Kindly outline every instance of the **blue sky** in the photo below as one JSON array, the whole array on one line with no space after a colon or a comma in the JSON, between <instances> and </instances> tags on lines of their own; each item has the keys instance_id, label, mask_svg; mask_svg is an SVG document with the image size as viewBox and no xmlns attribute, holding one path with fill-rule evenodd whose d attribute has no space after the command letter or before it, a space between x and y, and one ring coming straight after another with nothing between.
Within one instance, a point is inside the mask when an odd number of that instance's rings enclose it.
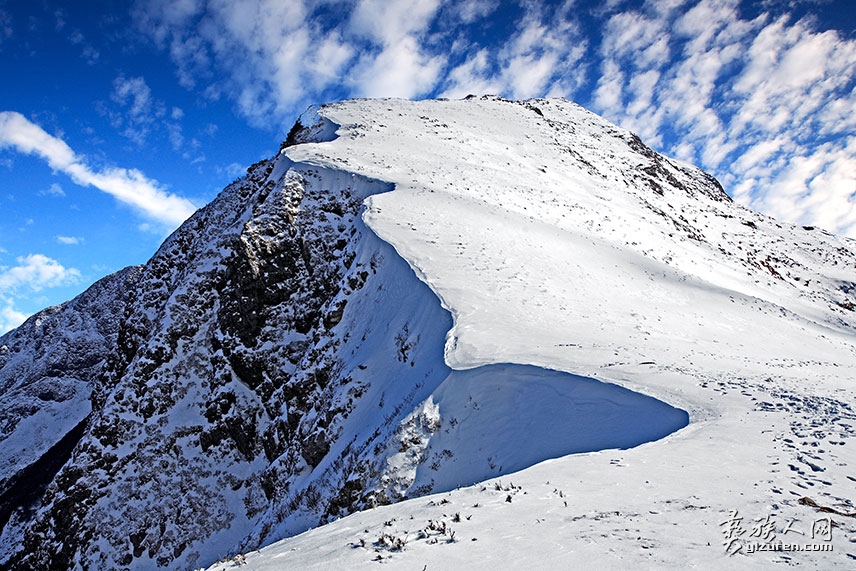
<instances>
[{"instance_id":1,"label":"blue sky","mask_svg":"<svg viewBox=\"0 0 856 571\"><path fill-rule=\"evenodd\" d=\"M144 263L171 230L257 160L274 155L293 122L308 104L354 97L452 98L488 93L518 98L562 95L633 131L657 150L698 165L713 173L737 201L781 219L856 237L856 10L851 1L623 0L554 2L481 0L158 0L69 2L0 0L0 283L0 332L6 331L37 310L73 297L98 278L130 264Z\"/></svg>"}]
</instances>

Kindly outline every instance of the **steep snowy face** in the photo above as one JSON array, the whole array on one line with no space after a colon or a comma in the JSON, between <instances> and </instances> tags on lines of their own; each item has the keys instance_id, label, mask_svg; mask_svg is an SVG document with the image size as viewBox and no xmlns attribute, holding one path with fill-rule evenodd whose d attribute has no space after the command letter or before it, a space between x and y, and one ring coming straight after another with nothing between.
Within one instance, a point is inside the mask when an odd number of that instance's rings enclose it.
<instances>
[{"instance_id":1,"label":"steep snowy face","mask_svg":"<svg viewBox=\"0 0 856 571\"><path fill-rule=\"evenodd\" d=\"M401 421L391 439L375 488L398 497L452 487L463 474L495 475L499 465L520 469L540 459L551 438L574 441L600 420L593 432L627 436L641 409L612 411L587 395L586 378L552 377L548 371L578 373L631 388L689 410L691 427L646 446L564 457L514 473L513 483L499 478L433 498L366 511L245 556L249 569L309 568L375 568L380 560L390 568L553 569L588 560L604 568L768 568L775 563L849 569L854 558L853 487L856 356L856 259L853 242L815 229L781 224L735 205L708 174L654 153L632 135L564 100L511 102L489 97L462 101L351 101L325 106L318 113L338 126L336 139L290 147L285 154L298 163L353 172L392 184L393 191L369 197L363 217L369 227L394 247L451 312L455 323L446 338L444 360L455 370ZM785 535L796 528L811 529L820 519L836 529L834 550L774 553L775 543L804 540ZM718 532L729 519L745 526L733 543ZM770 533L755 550L758 525L766 514ZM569 422L590 406L598 412L575 427Z\"/></svg>"},{"instance_id":2,"label":"steep snowy face","mask_svg":"<svg viewBox=\"0 0 856 571\"><path fill-rule=\"evenodd\" d=\"M34 520L27 522L23 548L8 563L15 568L69 568L76 564L101 568L145 568L207 564L244 537L273 502L302 493L333 448L344 420L364 393L381 394L382 382L366 388L374 374L394 379L401 369L412 375L426 375L425 367L396 358L392 336L412 345L406 324L423 310L375 293L393 285L390 273L374 279L391 250L366 231L357 217L363 198L388 186L346 173L300 167L284 157L254 165L246 178L236 182L171 236L147 265L139 270L106 364L91 397L93 413L71 459L53 481ZM355 295L369 283L377 303L394 301L400 310L381 308L379 320L347 319ZM390 343L375 367L343 361L342 350L355 351L380 336ZM414 382L390 394L391 407L401 406ZM431 333L415 320L413 336ZM377 325L381 335L358 329Z\"/></svg>"},{"instance_id":3,"label":"steep snowy face","mask_svg":"<svg viewBox=\"0 0 856 571\"><path fill-rule=\"evenodd\" d=\"M366 505L390 501L375 476L385 470L385 452L400 424L450 373L443 360L443 343L452 320L397 252L366 228L359 217L365 197L390 190L389 185L347 172L294 163L284 156L257 164L169 238L148 264L137 270L112 315L119 316L109 344L102 348L95 386L81 389L72 441L65 443L67 461L36 506L9 505L16 526L6 528L13 540L2 564L11 568L68 568L77 564L102 568L192 567L210 563L245 540L256 543L300 531ZM290 143L330 138L332 123L316 117L317 121L290 134ZM14 447L19 452L29 447L23 436ZM22 344L39 342L25 335Z\"/></svg>"},{"instance_id":4,"label":"steep snowy face","mask_svg":"<svg viewBox=\"0 0 856 571\"><path fill-rule=\"evenodd\" d=\"M370 227L395 246L454 313L456 325L449 337L446 358L453 367L466 368L496 360L550 365L581 372L597 370L606 364L654 361L659 365L684 368L692 364L755 371L799 365L798 355L831 367L854 356L852 335L856 326L853 242L815 229L784 225L732 203L713 178L695 168L653 153L637 137L564 100L509 102L494 97L476 100L408 102L371 100L339 103L323 107L321 114L340 126L335 142L297 146L287 151L292 160L348 170L395 184L395 192L371 197L365 217Z\"/></svg>"}]
</instances>

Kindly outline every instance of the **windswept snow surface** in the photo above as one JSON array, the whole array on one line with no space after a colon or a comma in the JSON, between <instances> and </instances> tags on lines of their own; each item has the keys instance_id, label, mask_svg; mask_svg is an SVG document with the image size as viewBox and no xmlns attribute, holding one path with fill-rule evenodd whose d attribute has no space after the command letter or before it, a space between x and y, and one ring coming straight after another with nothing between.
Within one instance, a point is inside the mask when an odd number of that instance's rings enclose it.
<instances>
[{"instance_id":1,"label":"windswept snow surface","mask_svg":"<svg viewBox=\"0 0 856 571\"><path fill-rule=\"evenodd\" d=\"M448 491L460 486L475 484L496 475L512 473L542 461L572 453L630 447L661 438L687 425L688 414L657 400L612 384L533 366L501 364L484 366L462 371L452 371L427 401L404 421L393 444L399 452L390 454L388 477L393 486L402 478L409 490ZM421 457L421 464L411 461Z\"/></svg>"},{"instance_id":2,"label":"windswept snow surface","mask_svg":"<svg viewBox=\"0 0 856 571\"><path fill-rule=\"evenodd\" d=\"M810 568L852 568L856 555L856 455L854 449L856 354L856 259L853 242L818 230L782 224L733 204L711 178L694 168L654 154L634 136L565 100L540 100L521 103L487 98L461 101L350 101L323 107L318 113L339 127L336 140L290 147L285 153L296 163L355 173L394 185L394 191L368 197L363 217L368 226L397 250L452 314L454 323L446 338L445 361L455 371L402 425L402 433L419 454L442 455L451 424L492 435L493 456L506 472L550 456L549 443L586 434L586 423L565 433L545 434L548 420L567 400L584 409L578 396L594 385L578 377L554 377L562 372L614 383L690 412L690 426L667 437L635 448L564 456L479 484L362 512L220 564L218 569L246 563L248 569L391 568L411 569L702 568L766 568L784 563ZM623 411L618 399L597 413L599 427L625 435L648 421ZM467 458L459 457L434 476L437 489L466 484ZM532 429L523 437L519 404L535 395L545 408L530 415ZM390 456L390 485L409 468L404 445L400 457ZM530 366L514 388L502 381L510 363ZM404 480L417 485L428 477L424 465ZM595 439L591 448L626 446ZM474 402L452 397L470 392ZM493 408L479 416L476 404Z\"/></svg>"}]
</instances>

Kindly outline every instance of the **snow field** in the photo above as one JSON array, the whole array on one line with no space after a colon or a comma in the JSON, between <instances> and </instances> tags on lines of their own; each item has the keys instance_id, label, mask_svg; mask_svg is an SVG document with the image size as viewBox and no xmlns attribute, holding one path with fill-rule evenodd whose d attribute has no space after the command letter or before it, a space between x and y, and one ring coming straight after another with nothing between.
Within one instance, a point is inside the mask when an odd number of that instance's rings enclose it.
<instances>
[{"instance_id":1,"label":"snow field","mask_svg":"<svg viewBox=\"0 0 856 571\"><path fill-rule=\"evenodd\" d=\"M549 497L547 481L571 499L566 507L500 501L472 532L479 540L433 544L418 535L422 523L474 504L494 481L353 515L247 556L251 569L297 562L306 568L373 566L378 557L393 568L550 569L587 561L608 568L768 568L777 561L815 568L849 567L856 553L849 545L855 529L851 519L837 515L833 552L726 553L722 523L735 508L745 518L746 540L754 520L770 515L777 524L779 542L802 539L782 532L788 522L804 527L822 515L799 498L810 497L843 513L852 512L853 420L852 378L856 378L855 320L843 297L853 279L853 250L850 241L780 224L725 201L711 199L688 179L703 179L694 169L641 154L628 143L629 135L566 102L535 101L546 121L571 118L561 131L521 112L518 104L490 100L478 102L357 101L329 106L320 112L340 127L335 142L289 148L289 157L343 169L395 184L395 191L370 197L364 219L379 236L392 244L451 311L455 323L447 338L445 360L458 373L503 363L528 364L614 382L690 411L691 425L669 437L628 450L589 453L548 460L508 477L534 497ZM391 526L409 538L404 549L389 549L391 539L380 540ZM660 195L639 171L660 164ZM444 498L453 504L435 514Z\"/></svg>"}]
</instances>

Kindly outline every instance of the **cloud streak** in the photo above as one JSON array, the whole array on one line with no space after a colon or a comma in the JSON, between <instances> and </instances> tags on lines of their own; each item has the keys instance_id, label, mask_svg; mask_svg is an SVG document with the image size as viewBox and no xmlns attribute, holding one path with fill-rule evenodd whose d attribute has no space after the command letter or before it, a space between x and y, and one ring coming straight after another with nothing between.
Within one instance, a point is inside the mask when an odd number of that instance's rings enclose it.
<instances>
[{"instance_id":1,"label":"cloud streak","mask_svg":"<svg viewBox=\"0 0 856 571\"><path fill-rule=\"evenodd\" d=\"M0 112L0 148L11 148L19 152L40 157L53 169L64 173L80 186L92 186L112 196L121 202L132 207L145 217L170 228L176 227L195 211L195 206L188 200L165 191L155 182L137 170L120 168L93 169L60 138L52 136L17 112Z\"/></svg>"}]
</instances>

